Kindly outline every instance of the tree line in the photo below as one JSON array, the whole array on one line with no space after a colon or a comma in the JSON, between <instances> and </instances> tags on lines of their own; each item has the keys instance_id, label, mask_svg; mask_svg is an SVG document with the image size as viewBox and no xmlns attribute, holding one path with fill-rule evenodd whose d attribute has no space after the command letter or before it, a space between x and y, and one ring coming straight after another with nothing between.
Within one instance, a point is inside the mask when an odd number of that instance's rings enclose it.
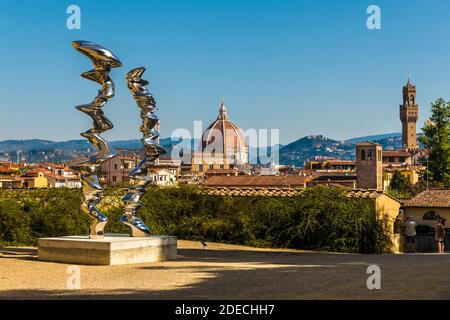
<instances>
[{"instance_id":1,"label":"tree line","mask_svg":"<svg viewBox=\"0 0 450 320\"><path fill-rule=\"evenodd\" d=\"M375 253L391 246L390 240L383 231L382 224L375 218L375 203L373 199L355 199L345 197L343 190L336 188L318 187L308 188L296 197L249 197L209 196L199 193L198 187L183 186L176 188L155 188L148 191L142 199L145 204L140 213L140 217L151 227L154 234L163 234L176 235L179 239L211 241L255 246L323 250L341 252ZM88 234L89 218L78 209L82 198L80 190L66 189L22 190L20 196L14 195L15 190L0 190L0 244L5 245L36 245L38 237L46 237ZM109 218L105 231L109 233L128 233L128 229L118 221L124 209L120 201L112 201L122 192L111 190L105 199L104 211Z\"/></svg>"}]
</instances>

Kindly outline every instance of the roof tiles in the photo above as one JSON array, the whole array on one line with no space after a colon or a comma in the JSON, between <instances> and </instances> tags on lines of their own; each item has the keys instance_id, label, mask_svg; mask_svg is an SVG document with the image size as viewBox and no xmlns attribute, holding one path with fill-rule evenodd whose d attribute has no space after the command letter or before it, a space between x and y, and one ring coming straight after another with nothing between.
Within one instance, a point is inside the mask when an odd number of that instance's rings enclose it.
<instances>
[{"instance_id":1,"label":"roof tiles","mask_svg":"<svg viewBox=\"0 0 450 320\"><path fill-rule=\"evenodd\" d=\"M311 180L311 177L293 176L211 176L202 184L203 186L214 187L271 187L275 188L280 187L304 187L307 182Z\"/></svg>"},{"instance_id":2,"label":"roof tiles","mask_svg":"<svg viewBox=\"0 0 450 320\"><path fill-rule=\"evenodd\" d=\"M429 207L446 208L450 208L450 189L431 189L422 192L413 198L408 200L404 200L404 207Z\"/></svg>"}]
</instances>

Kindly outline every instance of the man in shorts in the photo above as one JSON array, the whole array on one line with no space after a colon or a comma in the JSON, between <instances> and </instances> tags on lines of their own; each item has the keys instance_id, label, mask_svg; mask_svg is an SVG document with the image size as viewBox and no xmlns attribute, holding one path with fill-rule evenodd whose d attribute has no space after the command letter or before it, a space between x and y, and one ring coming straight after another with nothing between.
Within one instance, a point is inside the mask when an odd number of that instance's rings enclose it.
<instances>
[{"instance_id":1,"label":"man in shorts","mask_svg":"<svg viewBox=\"0 0 450 320\"><path fill-rule=\"evenodd\" d=\"M414 221L412 216L410 215L405 222L405 233L407 245L406 250L407 253L414 253L415 251L415 243L416 229L417 223Z\"/></svg>"}]
</instances>

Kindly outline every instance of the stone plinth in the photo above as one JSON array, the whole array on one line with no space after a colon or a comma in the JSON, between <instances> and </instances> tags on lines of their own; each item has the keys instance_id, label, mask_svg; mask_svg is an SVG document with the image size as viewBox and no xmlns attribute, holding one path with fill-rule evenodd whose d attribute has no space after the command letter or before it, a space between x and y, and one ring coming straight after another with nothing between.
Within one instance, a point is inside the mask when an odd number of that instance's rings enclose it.
<instances>
[{"instance_id":1,"label":"stone plinth","mask_svg":"<svg viewBox=\"0 0 450 320\"><path fill-rule=\"evenodd\" d=\"M156 235L148 237L132 237L122 234L107 234L101 239L91 239L87 236L71 236L52 238L40 238L38 244L38 260L76 264L103 265L119 265L174 260L177 258L177 238L173 236L164 236Z\"/></svg>"}]
</instances>

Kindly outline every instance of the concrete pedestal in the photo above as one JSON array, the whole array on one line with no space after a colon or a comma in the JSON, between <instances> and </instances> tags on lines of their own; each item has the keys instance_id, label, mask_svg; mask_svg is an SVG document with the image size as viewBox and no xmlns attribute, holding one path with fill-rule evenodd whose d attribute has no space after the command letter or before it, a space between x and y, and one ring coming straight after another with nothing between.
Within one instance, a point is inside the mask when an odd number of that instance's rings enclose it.
<instances>
[{"instance_id":1,"label":"concrete pedestal","mask_svg":"<svg viewBox=\"0 0 450 320\"><path fill-rule=\"evenodd\" d=\"M117 265L143 263L170 260L175 260L177 257L177 238L173 236L132 237L122 234L107 234L101 239L91 239L87 236L71 236L52 238L41 238L38 242L38 260L76 264L103 265Z\"/></svg>"}]
</instances>

